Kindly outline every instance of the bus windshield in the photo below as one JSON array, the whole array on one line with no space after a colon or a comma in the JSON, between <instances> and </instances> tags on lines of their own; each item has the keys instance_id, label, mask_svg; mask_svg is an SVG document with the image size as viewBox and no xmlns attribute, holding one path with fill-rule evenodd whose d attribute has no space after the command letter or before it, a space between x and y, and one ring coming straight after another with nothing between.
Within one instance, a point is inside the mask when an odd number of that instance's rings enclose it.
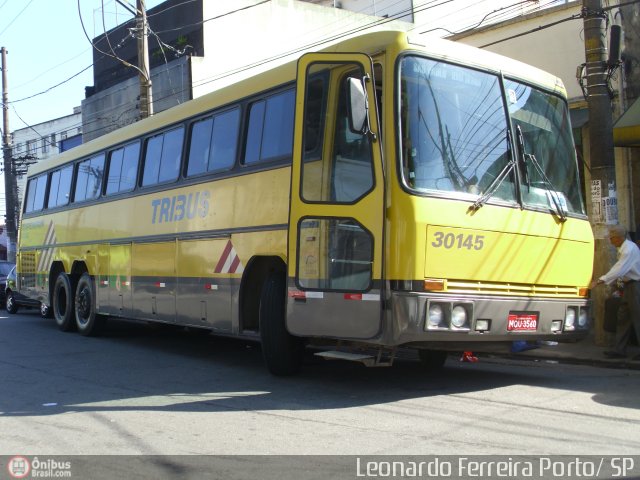
<instances>
[{"instance_id":1,"label":"bus windshield","mask_svg":"<svg viewBox=\"0 0 640 480\"><path fill-rule=\"evenodd\" d=\"M505 80L505 89L509 111L516 133L519 138L517 142L521 161L520 166L523 186L522 195L525 206L538 207L548 207L550 199L555 201L568 213L585 214L580 187L580 181L566 105L560 98L515 81Z\"/></svg>"},{"instance_id":2,"label":"bus windshield","mask_svg":"<svg viewBox=\"0 0 640 480\"><path fill-rule=\"evenodd\" d=\"M412 191L420 194L453 195L474 200L490 196L492 201L523 204L528 207L557 209L559 205L565 212L585 214L580 194L578 173L565 103L559 98L514 81L507 81L504 90L498 75L421 57L407 56L400 63L400 123L402 175L404 184ZM513 146L509 140L509 115L520 133L521 144ZM516 178L523 184L516 190ZM516 164L521 175L516 175Z\"/></svg>"}]
</instances>

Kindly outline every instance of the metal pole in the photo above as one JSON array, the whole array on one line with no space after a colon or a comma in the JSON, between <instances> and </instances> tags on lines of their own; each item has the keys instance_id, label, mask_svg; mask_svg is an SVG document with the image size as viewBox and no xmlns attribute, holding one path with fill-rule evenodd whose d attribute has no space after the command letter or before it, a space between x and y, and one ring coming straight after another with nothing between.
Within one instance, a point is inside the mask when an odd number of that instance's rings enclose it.
<instances>
[{"instance_id":1,"label":"metal pole","mask_svg":"<svg viewBox=\"0 0 640 480\"><path fill-rule=\"evenodd\" d=\"M136 23L138 35L138 60L140 72L139 76L140 86L140 100L139 109L141 118L146 118L153 115L152 94L152 85L149 67L148 40L148 26L146 14L145 0L137 0L137 8Z\"/></svg>"},{"instance_id":2,"label":"metal pole","mask_svg":"<svg viewBox=\"0 0 640 480\"><path fill-rule=\"evenodd\" d=\"M589 113L589 137L591 176L591 221L595 238L594 279L609 270L613 260L613 249L608 241L607 226L618 224L616 176L613 140L612 107L607 77L606 14L602 5L602 0L583 0L586 70L587 98ZM606 291L602 289L594 289L593 296L596 309L596 343L605 343L602 323Z\"/></svg>"},{"instance_id":3,"label":"metal pole","mask_svg":"<svg viewBox=\"0 0 640 480\"><path fill-rule=\"evenodd\" d=\"M0 50L1 54L2 78L2 99L3 121L3 150L4 172L6 214L5 225L8 239L7 250L7 260L14 262L16 261L17 229L16 226L16 209L15 182L12 157L11 136L9 128L8 105L8 87L7 66L6 57L7 51L3 46Z\"/></svg>"}]
</instances>

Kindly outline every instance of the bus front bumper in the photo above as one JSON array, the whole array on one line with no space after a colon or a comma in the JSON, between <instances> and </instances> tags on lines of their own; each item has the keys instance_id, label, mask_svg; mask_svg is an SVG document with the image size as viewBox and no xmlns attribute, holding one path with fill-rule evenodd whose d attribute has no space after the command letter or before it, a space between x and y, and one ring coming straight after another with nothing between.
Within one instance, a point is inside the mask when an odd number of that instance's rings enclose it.
<instances>
[{"instance_id":1,"label":"bus front bumper","mask_svg":"<svg viewBox=\"0 0 640 480\"><path fill-rule=\"evenodd\" d=\"M591 301L583 298L541 298L469 295L456 295L394 291L391 295L390 308L387 312L390 316L390 328L385 334L385 343L399 345L413 343L426 348L458 349L473 342L475 350L482 351L481 344L496 345L521 340L549 340L561 342L577 341L587 335L592 319ZM487 348L488 352L497 348Z\"/></svg>"}]
</instances>

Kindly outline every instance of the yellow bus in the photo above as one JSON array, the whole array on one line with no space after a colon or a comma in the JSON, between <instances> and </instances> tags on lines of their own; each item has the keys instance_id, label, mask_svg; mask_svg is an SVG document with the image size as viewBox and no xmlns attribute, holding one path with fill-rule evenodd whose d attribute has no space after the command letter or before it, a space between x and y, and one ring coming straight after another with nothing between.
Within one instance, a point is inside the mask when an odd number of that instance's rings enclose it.
<instances>
[{"instance_id":1,"label":"yellow bus","mask_svg":"<svg viewBox=\"0 0 640 480\"><path fill-rule=\"evenodd\" d=\"M293 61L282 61L186 103L90 142L30 168L19 235L19 291L51 307L59 329L95 336L108 316L205 328L216 334L259 340L268 370L277 375L297 372L306 345L323 357L362 361L368 365L389 365L400 349L415 349L426 367L441 367L449 351L493 352L509 348L514 341L573 341L587 334L591 317L588 287L592 274L593 236L585 211L563 84L558 78L512 60L451 42L415 39L405 32L388 30L352 35L316 52L306 52Z\"/></svg>"}]
</instances>

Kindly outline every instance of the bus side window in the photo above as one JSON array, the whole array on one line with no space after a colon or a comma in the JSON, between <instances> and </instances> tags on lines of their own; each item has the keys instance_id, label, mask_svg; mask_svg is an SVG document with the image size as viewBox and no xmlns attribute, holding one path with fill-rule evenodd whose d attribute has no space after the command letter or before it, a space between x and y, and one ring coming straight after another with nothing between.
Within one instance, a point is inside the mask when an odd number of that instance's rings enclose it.
<instances>
[{"instance_id":1,"label":"bus side window","mask_svg":"<svg viewBox=\"0 0 640 480\"><path fill-rule=\"evenodd\" d=\"M177 180L179 172L184 133L184 129L182 126L147 139L142 186L147 186Z\"/></svg>"},{"instance_id":2,"label":"bus side window","mask_svg":"<svg viewBox=\"0 0 640 480\"><path fill-rule=\"evenodd\" d=\"M27 190L27 199L25 203L25 213L27 213L42 210L44 207L45 195L47 183L47 174L43 174L29 180Z\"/></svg>"},{"instance_id":3,"label":"bus side window","mask_svg":"<svg viewBox=\"0 0 640 480\"><path fill-rule=\"evenodd\" d=\"M105 155L102 153L93 157L78 164L76 180L76 186L74 194L74 202L80 202L97 198L100 196L104 171Z\"/></svg>"},{"instance_id":4,"label":"bus side window","mask_svg":"<svg viewBox=\"0 0 640 480\"><path fill-rule=\"evenodd\" d=\"M244 161L245 165L272 160L284 157L291 157L293 145L293 134L295 99L294 89L291 89L256 102L250 106L249 120Z\"/></svg>"},{"instance_id":5,"label":"bus side window","mask_svg":"<svg viewBox=\"0 0 640 480\"><path fill-rule=\"evenodd\" d=\"M139 154L140 146L139 142L135 142L124 147L112 151L109 156L109 164L106 190L106 194L110 195L131 190L135 187L139 160Z\"/></svg>"},{"instance_id":6,"label":"bus side window","mask_svg":"<svg viewBox=\"0 0 640 480\"><path fill-rule=\"evenodd\" d=\"M67 205L69 202L73 170L73 166L70 165L59 170L54 171L51 175L49 194L47 205L48 208L52 208Z\"/></svg>"},{"instance_id":7,"label":"bus side window","mask_svg":"<svg viewBox=\"0 0 640 480\"><path fill-rule=\"evenodd\" d=\"M187 170L188 177L204 173L231 169L235 163L239 130L240 109L236 108L229 111L223 112L196 122L192 125L189 146L189 152Z\"/></svg>"}]
</instances>

